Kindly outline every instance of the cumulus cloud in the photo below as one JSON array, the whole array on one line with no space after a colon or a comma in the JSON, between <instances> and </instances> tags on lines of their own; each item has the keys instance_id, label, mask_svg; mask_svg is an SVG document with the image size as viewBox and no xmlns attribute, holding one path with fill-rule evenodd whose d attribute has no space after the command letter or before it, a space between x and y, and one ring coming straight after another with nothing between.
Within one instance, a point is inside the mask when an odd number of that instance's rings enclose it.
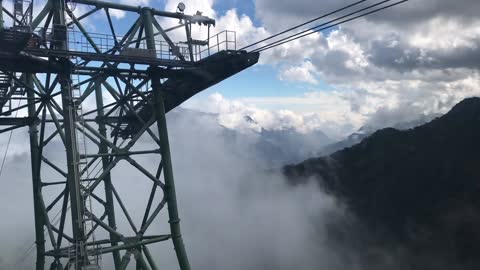
<instances>
[{"instance_id":1,"label":"cumulus cloud","mask_svg":"<svg viewBox=\"0 0 480 270\"><path fill-rule=\"evenodd\" d=\"M469 4L464 3L452 8L448 1L437 1L431 0L420 3L409 2L399 7L343 26L336 30L326 33L318 33L262 53L260 64L274 65L279 71L278 76L281 80L306 83L315 86L320 80L335 87L350 103L353 112L358 112L364 117L374 113L376 109L382 108L395 109L402 104L413 103L419 106L424 105L422 111L433 113L444 112L446 108L466 97L480 94L479 90L472 89L471 82L478 80L478 60L479 21L473 16L461 17L462 10L468 14ZM254 26L248 15L239 16L234 9L228 11L219 19L226 29L240 29L238 39L248 44L291 26L350 3L351 2L325 1L321 6L309 1L284 1L256 0L256 16L263 24L259 27ZM417 16L407 15L413 11ZM454 84L455 91L450 91Z\"/></svg>"},{"instance_id":2,"label":"cumulus cloud","mask_svg":"<svg viewBox=\"0 0 480 270\"><path fill-rule=\"evenodd\" d=\"M126 12L121 10L114 9L110 9L112 10L109 10L111 16L116 19L118 20L122 19L126 16Z\"/></svg>"},{"instance_id":3,"label":"cumulus cloud","mask_svg":"<svg viewBox=\"0 0 480 270\"><path fill-rule=\"evenodd\" d=\"M351 111L350 103L347 96L339 92L326 92L320 92L312 93L295 98L284 98L268 97L262 98L228 99L217 93L211 95L205 100L193 100L186 103L185 107L216 114L218 121L221 125L230 129L245 131L254 131L259 132L264 129L269 130L286 130L291 129L303 134L316 131L322 131L329 137L333 139L339 139L349 134L358 128L363 124L364 117L359 113L355 113ZM266 107L291 107L291 109L262 109ZM304 112L296 110L296 108L303 108ZM251 121L245 121L246 117Z\"/></svg>"},{"instance_id":4,"label":"cumulus cloud","mask_svg":"<svg viewBox=\"0 0 480 270\"><path fill-rule=\"evenodd\" d=\"M318 84L318 80L315 77L314 72L315 74L315 69L311 62L307 61L300 66L285 67L280 73L279 75L279 79L282 80L302 82L310 83L315 85Z\"/></svg>"},{"instance_id":5,"label":"cumulus cloud","mask_svg":"<svg viewBox=\"0 0 480 270\"><path fill-rule=\"evenodd\" d=\"M237 48L239 49L270 35L265 28L261 27L255 27L250 17L244 14L243 15L239 15L236 9L230 9L222 16L217 19L217 24L215 32L219 32L225 30L234 31L236 32Z\"/></svg>"},{"instance_id":6,"label":"cumulus cloud","mask_svg":"<svg viewBox=\"0 0 480 270\"><path fill-rule=\"evenodd\" d=\"M315 91L294 97L256 97L229 99L216 92L205 99L194 99L185 103L183 107L197 110L215 115L219 124L229 129L246 133L252 132L290 130L305 134L321 131L334 140L340 140L362 128L368 127L371 131L410 122L422 124L433 117L447 112L460 100L477 94L478 77L470 77L458 82L444 84L440 81L437 88L419 80L398 82L394 81L388 81L382 85L374 83L362 84L362 88L355 90L339 90ZM418 87L428 91L415 91Z\"/></svg>"},{"instance_id":7,"label":"cumulus cloud","mask_svg":"<svg viewBox=\"0 0 480 270\"><path fill-rule=\"evenodd\" d=\"M472 89L471 81L478 82L479 73L480 21L471 11L479 5L478 1L466 0L455 2L444 0L427 0L425 1L410 1L389 10L343 25L339 29L304 39L300 42L293 42L274 49L263 57L263 63L276 64L281 63L289 68L280 70L280 76L289 69L301 74L299 67L311 64L316 68L302 81L313 84L320 80L344 90L360 92L352 95L352 106L363 112L373 113L372 101L382 104L390 109L400 109L402 104L412 103L423 106L421 111L444 112L444 108L456 103L465 97L480 94L480 89ZM323 1L321 5L308 0L290 1L256 0L256 15L263 23L263 27L268 31L273 33L351 3L353 1ZM290 78L294 80L303 76L284 76L284 79ZM453 85L456 91L451 91Z\"/></svg>"}]
</instances>

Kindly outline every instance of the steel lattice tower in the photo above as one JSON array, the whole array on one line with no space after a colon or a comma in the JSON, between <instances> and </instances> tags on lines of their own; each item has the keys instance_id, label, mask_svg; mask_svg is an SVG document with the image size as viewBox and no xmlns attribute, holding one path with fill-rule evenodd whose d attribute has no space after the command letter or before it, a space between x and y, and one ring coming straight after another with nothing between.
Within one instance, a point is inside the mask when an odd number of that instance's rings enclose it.
<instances>
[{"instance_id":1,"label":"steel lattice tower","mask_svg":"<svg viewBox=\"0 0 480 270\"><path fill-rule=\"evenodd\" d=\"M257 63L259 54L236 50L235 32L226 31L202 41L192 38L192 29L195 25L214 26L216 21L200 14L186 15L180 5L178 12L166 12L147 7L137 7L93 0L49 0L36 16L32 16L33 4L27 1L13 0L13 11L4 7L5 0L0 0L0 114L1 134L23 126L29 129L35 222L36 269L98 269L100 255L111 256L116 269L126 269L133 255L137 269L157 269L155 255L149 249L150 245L169 240L173 242L179 265L182 270L190 269L181 234L165 114L199 92ZM136 179L132 185L151 185L142 220L134 220L115 185L114 173L119 161L128 164L142 175L144 179ZM109 32L105 34L89 33L82 24L83 20L103 15ZM169 233L157 235L149 233L149 229L162 211L168 213ZM132 23L126 32L122 33L112 21L111 15L113 10L127 13ZM63 146L66 154L64 162L48 159L44 148ZM158 159L158 166L154 172L142 165L134 157L148 155ZM139 139L146 137L155 143L153 149L137 149ZM165 30L162 23L172 19L178 24ZM174 33L183 35L182 42L175 43L170 36ZM72 11L79 6L87 7L82 15ZM128 231L117 228L120 223L131 225ZM13 23L7 28L3 22L8 16ZM55 181L47 172L55 172Z\"/></svg>"}]
</instances>

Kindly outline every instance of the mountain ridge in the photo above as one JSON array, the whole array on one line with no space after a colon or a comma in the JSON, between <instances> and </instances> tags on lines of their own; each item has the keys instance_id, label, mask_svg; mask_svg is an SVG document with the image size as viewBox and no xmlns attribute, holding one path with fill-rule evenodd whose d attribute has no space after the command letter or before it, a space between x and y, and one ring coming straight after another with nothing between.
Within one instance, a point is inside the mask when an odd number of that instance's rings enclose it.
<instances>
[{"instance_id":1,"label":"mountain ridge","mask_svg":"<svg viewBox=\"0 0 480 270\"><path fill-rule=\"evenodd\" d=\"M403 131L390 128L379 130L355 145L336 152L326 157L309 159L296 165L284 166L283 171L291 184L297 185L315 179L325 191L336 196L367 227L374 237L388 235L390 240L397 244L408 246L416 256L438 255L445 259L445 269L468 269L480 266L480 259L477 255L480 250L480 187L480 154L480 98L467 98L455 106L446 114L424 125ZM418 263L427 269L435 268Z\"/></svg>"}]
</instances>

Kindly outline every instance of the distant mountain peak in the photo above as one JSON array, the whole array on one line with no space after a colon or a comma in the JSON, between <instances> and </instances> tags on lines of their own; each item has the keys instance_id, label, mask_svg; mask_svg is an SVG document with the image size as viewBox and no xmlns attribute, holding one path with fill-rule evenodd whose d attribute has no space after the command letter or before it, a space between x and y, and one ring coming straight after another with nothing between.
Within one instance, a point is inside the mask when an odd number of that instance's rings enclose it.
<instances>
[{"instance_id":1,"label":"distant mountain peak","mask_svg":"<svg viewBox=\"0 0 480 270\"><path fill-rule=\"evenodd\" d=\"M244 119L247 123L258 124L251 116L247 115L246 116L245 114Z\"/></svg>"},{"instance_id":2,"label":"distant mountain peak","mask_svg":"<svg viewBox=\"0 0 480 270\"><path fill-rule=\"evenodd\" d=\"M471 97L463 100L457 104L452 108L448 114L462 114L479 113L480 111L480 97Z\"/></svg>"}]
</instances>

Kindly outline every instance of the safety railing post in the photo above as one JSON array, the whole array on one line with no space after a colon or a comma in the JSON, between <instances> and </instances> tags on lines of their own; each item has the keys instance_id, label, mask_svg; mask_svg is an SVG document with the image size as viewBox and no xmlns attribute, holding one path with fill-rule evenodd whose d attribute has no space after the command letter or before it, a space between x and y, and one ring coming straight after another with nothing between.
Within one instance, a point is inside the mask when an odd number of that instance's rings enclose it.
<instances>
[{"instance_id":1,"label":"safety railing post","mask_svg":"<svg viewBox=\"0 0 480 270\"><path fill-rule=\"evenodd\" d=\"M210 36L208 38L207 49L208 53L207 51L209 57L210 55Z\"/></svg>"}]
</instances>

